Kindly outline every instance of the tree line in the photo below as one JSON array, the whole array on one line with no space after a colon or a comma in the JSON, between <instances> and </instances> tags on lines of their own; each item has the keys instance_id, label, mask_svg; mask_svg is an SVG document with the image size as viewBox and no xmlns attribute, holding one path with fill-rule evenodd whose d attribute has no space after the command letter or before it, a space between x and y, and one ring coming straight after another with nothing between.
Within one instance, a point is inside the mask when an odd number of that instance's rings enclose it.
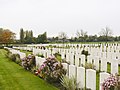
<instances>
[{"instance_id":1,"label":"tree line","mask_svg":"<svg viewBox=\"0 0 120 90\"><path fill-rule=\"evenodd\" d=\"M22 44L33 44L48 43L59 43L63 42L61 43L70 42L105 42L116 41L120 41L120 36L113 36L113 32L112 31L109 27L106 27L102 29L98 34L99 35L89 35L88 36L87 31L85 31L81 29L82 30L77 30L75 34L77 35L75 37L71 37L69 38L65 32L61 32L57 35L59 36L53 37L47 37L47 32L45 32L42 34L40 34L36 37L34 37L33 32L32 30L24 30L22 27L20 30L20 34L19 32L20 39L18 40L14 39L16 38L16 34L10 30L8 29L6 29L0 28L0 44L6 44L15 43L19 44L17 43Z\"/></svg>"},{"instance_id":2,"label":"tree line","mask_svg":"<svg viewBox=\"0 0 120 90\"><path fill-rule=\"evenodd\" d=\"M113 36L113 32L112 31L109 27L104 27L106 28L102 28L102 30L97 34L99 35L89 35L88 36L87 31L85 31L81 29L82 30L77 30L76 32L76 36L74 37L68 38L67 34L65 32L61 32L60 35L59 35L56 37L49 38L47 39L51 42L64 42L62 43L67 42L109 42L116 41L120 41L120 36Z\"/></svg>"},{"instance_id":3,"label":"tree line","mask_svg":"<svg viewBox=\"0 0 120 90\"><path fill-rule=\"evenodd\" d=\"M45 32L42 34L40 34L36 37L33 36L33 31L32 30L28 31L29 30L23 30L23 28L21 28L20 31L20 39L19 43L24 44L36 44L43 43L47 43L47 33Z\"/></svg>"}]
</instances>

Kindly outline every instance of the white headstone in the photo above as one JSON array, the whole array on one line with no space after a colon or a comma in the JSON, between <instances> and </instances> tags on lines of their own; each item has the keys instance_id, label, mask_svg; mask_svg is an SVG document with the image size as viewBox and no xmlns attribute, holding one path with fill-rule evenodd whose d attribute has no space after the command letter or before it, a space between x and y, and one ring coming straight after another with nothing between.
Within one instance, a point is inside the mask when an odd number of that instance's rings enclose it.
<instances>
[{"instance_id":1,"label":"white headstone","mask_svg":"<svg viewBox=\"0 0 120 90\"><path fill-rule=\"evenodd\" d=\"M107 73L107 60L103 58L101 60L101 71L106 71Z\"/></svg>"},{"instance_id":2,"label":"white headstone","mask_svg":"<svg viewBox=\"0 0 120 90\"><path fill-rule=\"evenodd\" d=\"M79 54L75 54L75 66L79 66L79 65L81 62L81 60L79 60Z\"/></svg>"},{"instance_id":3,"label":"white headstone","mask_svg":"<svg viewBox=\"0 0 120 90\"><path fill-rule=\"evenodd\" d=\"M69 62L70 62L70 60L69 53L66 53L66 61Z\"/></svg>"},{"instance_id":4,"label":"white headstone","mask_svg":"<svg viewBox=\"0 0 120 90\"><path fill-rule=\"evenodd\" d=\"M83 67L77 67L77 83L79 83L79 84L78 88L84 88L85 86L85 68Z\"/></svg>"},{"instance_id":5,"label":"white headstone","mask_svg":"<svg viewBox=\"0 0 120 90\"><path fill-rule=\"evenodd\" d=\"M104 81L104 80L108 78L110 74L105 72L101 72L100 75L100 83L98 84L100 84L99 88L101 89L98 90L102 90L102 86L101 85Z\"/></svg>"},{"instance_id":6,"label":"white headstone","mask_svg":"<svg viewBox=\"0 0 120 90\"><path fill-rule=\"evenodd\" d=\"M117 73L118 75L118 60L114 59L113 61L112 59L111 66L111 73L113 74Z\"/></svg>"},{"instance_id":7,"label":"white headstone","mask_svg":"<svg viewBox=\"0 0 120 90\"><path fill-rule=\"evenodd\" d=\"M39 67L43 64L43 62L47 61L45 60L47 59L43 58L37 56L35 57L36 63L36 67L40 68Z\"/></svg>"},{"instance_id":8,"label":"white headstone","mask_svg":"<svg viewBox=\"0 0 120 90\"><path fill-rule=\"evenodd\" d=\"M69 65L69 78L72 77L76 77L76 69L75 65Z\"/></svg>"},{"instance_id":9,"label":"white headstone","mask_svg":"<svg viewBox=\"0 0 120 90\"><path fill-rule=\"evenodd\" d=\"M87 69L86 72L86 88L90 88L92 90L96 90L96 71L91 69Z\"/></svg>"},{"instance_id":10,"label":"white headstone","mask_svg":"<svg viewBox=\"0 0 120 90\"><path fill-rule=\"evenodd\" d=\"M94 56L94 61L95 69L98 70L99 70L99 57L97 55L95 58Z\"/></svg>"},{"instance_id":11,"label":"white headstone","mask_svg":"<svg viewBox=\"0 0 120 90\"><path fill-rule=\"evenodd\" d=\"M20 59L22 59L26 57L26 53L21 52L17 53L20 55Z\"/></svg>"},{"instance_id":12,"label":"white headstone","mask_svg":"<svg viewBox=\"0 0 120 90\"><path fill-rule=\"evenodd\" d=\"M74 65L74 53L70 53L70 64Z\"/></svg>"},{"instance_id":13,"label":"white headstone","mask_svg":"<svg viewBox=\"0 0 120 90\"><path fill-rule=\"evenodd\" d=\"M68 65L67 63L62 63L63 67L66 71L66 75L67 77L69 73L67 72L69 72Z\"/></svg>"},{"instance_id":14,"label":"white headstone","mask_svg":"<svg viewBox=\"0 0 120 90\"><path fill-rule=\"evenodd\" d=\"M62 52L61 54L61 58L64 59L65 59L65 53Z\"/></svg>"},{"instance_id":15,"label":"white headstone","mask_svg":"<svg viewBox=\"0 0 120 90\"><path fill-rule=\"evenodd\" d=\"M81 63L84 67L85 65L85 55L81 55L80 57L81 59Z\"/></svg>"},{"instance_id":16,"label":"white headstone","mask_svg":"<svg viewBox=\"0 0 120 90\"><path fill-rule=\"evenodd\" d=\"M93 57L91 56L87 56L87 63L91 63L92 65L92 61Z\"/></svg>"}]
</instances>

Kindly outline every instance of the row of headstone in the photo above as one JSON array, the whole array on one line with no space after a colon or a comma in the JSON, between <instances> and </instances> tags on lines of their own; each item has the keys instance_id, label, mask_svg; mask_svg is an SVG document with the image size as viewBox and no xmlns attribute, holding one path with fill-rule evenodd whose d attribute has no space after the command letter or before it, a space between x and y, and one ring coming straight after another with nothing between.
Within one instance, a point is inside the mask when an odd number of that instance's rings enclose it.
<instances>
[{"instance_id":1,"label":"row of headstone","mask_svg":"<svg viewBox=\"0 0 120 90\"><path fill-rule=\"evenodd\" d=\"M42 50L44 49L39 49L33 48L33 54L35 55L39 53L39 54L43 54L44 57L47 57L51 55L51 54L53 55L55 53L59 52L61 54L62 58L63 59L64 59L69 62L71 63L69 64L75 64L77 66L83 64L84 66L85 59L81 59L81 56L83 57L85 57L80 54L82 53L80 52L84 49L77 49L73 48L68 49L58 48L52 48L52 50L48 49ZM120 62L120 53L112 52L102 52L102 50L98 48L92 47L93 48L88 47L84 48L85 49L89 51L87 52L90 52L90 56L88 56L88 60L87 61L88 63L92 63L94 59L94 64L95 64L97 71L99 66L98 60L99 62L98 58L100 59L102 63L100 64L103 65L105 61L105 66L103 67L106 67L106 63L108 62L110 63L114 62L113 60L117 59L119 64ZM101 66L101 70L107 71L106 70L106 68L102 68ZM59 45L55 44L58 46L61 46ZM75 44L71 45L74 46L74 45ZM86 46L88 46L87 44ZM84 47L84 44L83 45Z\"/></svg>"},{"instance_id":2,"label":"row of headstone","mask_svg":"<svg viewBox=\"0 0 120 90\"><path fill-rule=\"evenodd\" d=\"M99 57L90 55L90 56L87 57L87 63L93 63L95 65L95 69L98 70L107 72L107 62L109 61L104 58L102 58L100 59ZM85 66L85 55L75 54L75 58L74 59L74 54L73 53L69 54L70 53L66 54L66 61L70 62L71 65L80 66ZM112 60L111 61L111 73L113 74L118 73L118 60L116 59ZM49 50L44 51L46 50L36 49L35 48L33 49L34 53L42 53L45 57L49 57L51 53ZM26 55L26 54L22 52L18 51L20 50L11 49L10 52L11 50L12 54L19 54L21 59L27 56ZM98 62L101 61L101 63Z\"/></svg>"},{"instance_id":3,"label":"row of headstone","mask_svg":"<svg viewBox=\"0 0 120 90\"><path fill-rule=\"evenodd\" d=\"M77 67L74 65L69 65L66 63L62 63L62 64L65 70L66 69L67 70L67 74L66 74L69 78L74 77L77 79L78 87L78 88L82 89L86 87L87 88L92 90L96 90L96 71L92 69L86 69L86 71L84 67ZM108 78L110 74L105 72L100 72L102 73L98 73L100 74L99 81L99 90L102 90L101 86L102 88L102 85L101 85L104 81L104 80Z\"/></svg>"},{"instance_id":4,"label":"row of headstone","mask_svg":"<svg viewBox=\"0 0 120 90\"><path fill-rule=\"evenodd\" d=\"M78 48L85 47L83 48L92 47L96 47L103 48L104 51L106 51L106 49L110 47L112 50L112 48L118 50L116 49L120 48L120 44L118 43L104 44L105 43L101 44L68 44L70 43L66 44L62 45L64 44L34 44L30 45L32 44L26 46L31 47L47 46L60 47L67 47Z\"/></svg>"},{"instance_id":5,"label":"row of headstone","mask_svg":"<svg viewBox=\"0 0 120 90\"><path fill-rule=\"evenodd\" d=\"M13 49L9 49L12 54L19 54L20 55L20 59L24 59L22 58L26 57L26 54L22 52L21 52L18 50Z\"/></svg>"},{"instance_id":6,"label":"row of headstone","mask_svg":"<svg viewBox=\"0 0 120 90\"><path fill-rule=\"evenodd\" d=\"M66 55L68 53L73 53L74 55L78 53L81 54L81 52L83 49L88 51L91 55L96 56L107 58L108 58L109 62L110 60L109 61L110 57L112 59L116 59L114 58L119 59L120 59L120 53L119 52L109 52L111 48L108 48L108 52L102 52L102 48L101 50L102 46L101 48L97 47L98 48L94 47L86 47L88 46L87 44L85 48L78 49L74 48L70 48L68 51L68 49L64 50L59 49L61 48L56 49L58 48L52 48L52 54L58 52L61 54L64 53ZM117 51L120 51L120 48L117 48ZM71 45L74 46L74 45L75 44ZM36 53L38 52L36 51L35 51ZM56 43L55 45L57 45ZM114 51L114 47L113 50ZM83 45L84 47L84 44ZM58 46L59 46L59 45L58 44ZM23 47L22 46L22 48L23 48ZM24 46L24 48L25 48L25 47ZM34 50L33 51L34 53ZM65 51L66 51L66 52L65 53ZM64 56L64 55L63 54L63 56Z\"/></svg>"},{"instance_id":7,"label":"row of headstone","mask_svg":"<svg viewBox=\"0 0 120 90\"><path fill-rule=\"evenodd\" d=\"M86 72L86 76L85 73L85 68L83 67L77 67L73 65L69 65L65 63L63 63L64 68L67 70L67 74L69 78L74 77L77 79L78 87L78 88L82 88L80 89L85 88L85 76L86 78L86 88L89 88L93 90L96 90L96 71L91 69L87 69Z\"/></svg>"},{"instance_id":8,"label":"row of headstone","mask_svg":"<svg viewBox=\"0 0 120 90\"><path fill-rule=\"evenodd\" d=\"M58 48L52 48L52 50L48 49L42 50L44 49L39 49L33 48L33 54L35 55L39 53L41 53L46 57L47 57L51 54L53 54L59 52L62 56L62 58L68 60L66 61L71 61L72 64L73 62L73 55L75 57L77 55L81 55L81 51L84 49L77 49L73 48L67 49L60 48L62 49ZM119 60L118 64L120 61L120 53L114 52L103 52L98 48L93 48L87 47L86 51L87 49L89 53L89 54L94 57L97 56L102 59L103 58L104 58L108 61L106 62L110 62L110 64L112 60L117 59ZM71 60L67 57L72 57L72 60ZM70 56L67 56L68 55Z\"/></svg>"},{"instance_id":9,"label":"row of headstone","mask_svg":"<svg viewBox=\"0 0 120 90\"><path fill-rule=\"evenodd\" d=\"M28 51L32 51L34 49L31 47L15 47L14 45L13 49L23 50Z\"/></svg>"},{"instance_id":10,"label":"row of headstone","mask_svg":"<svg viewBox=\"0 0 120 90\"><path fill-rule=\"evenodd\" d=\"M87 63L91 63L95 65L95 68L96 70L105 71L107 72L107 62L111 63L111 73L113 74L118 72L118 65L120 61L120 59L116 59L115 56L116 58L116 54L119 58L120 56L118 56L119 54L118 52L118 54L110 52L106 53L107 52L100 52L98 53L96 54L98 55L95 55L91 53L87 58ZM75 49L63 49L53 48L52 50L48 49L41 49L33 48L33 54L35 55L39 53L39 54L43 54L44 57L48 57L53 53L60 52L62 57L62 59L64 59L72 65L79 66L85 66L85 55L81 55L81 53L80 53ZM95 51L94 50L92 51L97 52L99 51ZM23 56L22 54L21 56ZM115 66L116 64L116 68Z\"/></svg>"}]
</instances>

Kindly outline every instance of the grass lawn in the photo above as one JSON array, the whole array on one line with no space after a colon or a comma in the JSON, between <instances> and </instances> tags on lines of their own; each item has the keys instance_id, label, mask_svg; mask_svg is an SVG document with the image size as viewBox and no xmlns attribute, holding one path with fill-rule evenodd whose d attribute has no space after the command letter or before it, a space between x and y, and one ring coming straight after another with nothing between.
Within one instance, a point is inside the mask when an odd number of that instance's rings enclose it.
<instances>
[{"instance_id":1,"label":"grass lawn","mask_svg":"<svg viewBox=\"0 0 120 90\"><path fill-rule=\"evenodd\" d=\"M5 55L6 51L2 49L0 49L0 90L58 90L57 88L49 84L43 80L36 76L25 70L20 66L6 58Z\"/></svg>"},{"instance_id":2,"label":"grass lawn","mask_svg":"<svg viewBox=\"0 0 120 90\"><path fill-rule=\"evenodd\" d=\"M32 52L23 50L20 50L20 52L26 53L27 57L29 55L27 54L32 54Z\"/></svg>"}]
</instances>

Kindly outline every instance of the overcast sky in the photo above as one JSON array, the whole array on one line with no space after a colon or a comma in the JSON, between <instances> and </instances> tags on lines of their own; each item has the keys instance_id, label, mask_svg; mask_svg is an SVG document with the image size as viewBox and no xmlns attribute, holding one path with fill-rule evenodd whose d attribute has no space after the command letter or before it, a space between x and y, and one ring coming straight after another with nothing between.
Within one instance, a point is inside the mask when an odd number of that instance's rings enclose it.
<instances>
[{"instance_id":1,"label":"overcast sky","mask_svg":"<svg viewBox=\"0 0 120 90\"><path fill-rule=\"evenodd\" d=\"M0 27L3 28L9 28L9 29L17 34L17 39L19 36L19 32L20 28L24 28L26 30L33 30L35 36L42 33L46 31L48 35L48 37L57 36L59 32L64 31L62 32L66 32L69 37L71 36L75 36L76 31L79 30L83 29L83 30L88 32L89 36L91 33L92 35L97 34L101 31L101 29L106 27L107 25L113 31L114 35L120 35L120 0L0 0Z\"/></svg>"}]
</instances>

